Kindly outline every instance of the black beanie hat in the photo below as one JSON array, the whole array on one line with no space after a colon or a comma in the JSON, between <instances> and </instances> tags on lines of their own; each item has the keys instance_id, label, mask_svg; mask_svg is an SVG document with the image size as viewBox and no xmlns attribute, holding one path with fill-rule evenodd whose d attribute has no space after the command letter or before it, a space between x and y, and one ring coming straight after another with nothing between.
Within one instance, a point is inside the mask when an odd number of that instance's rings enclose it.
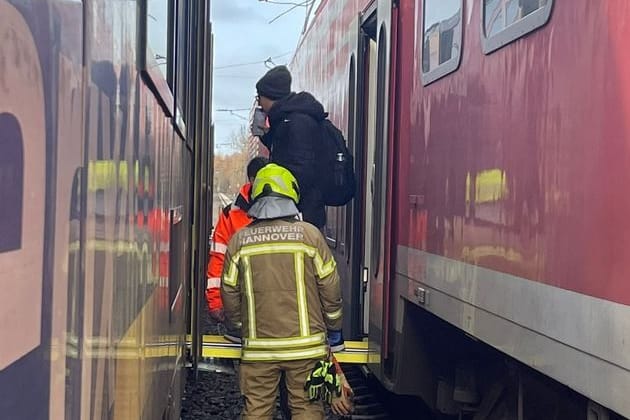
<instances>
[{"instance_id":1,"label":"black beanie hat","mask_svg":"<svg viewBox=\"0 0 630 420\"><path fill-rule=\"evenodd\" d=\"M260 156L254 158L248 163L247 168L247 178L255 178L259 170L261 169L269 163L269 161L267 158Z\"/></svg>"},{"instance_id":2,"label":"black beanie hat","mask_svg":"<svg viewBox=\"0 0 630 420\"><path fill-rule=\"evenodd\" d=\"M256 87L259 96L263 96L272 100L276 100L288 96L291 92L291 75L286 66L280 65L282 66L277 66L271 69L257 82Z\"/></svg>"}]
</instances>

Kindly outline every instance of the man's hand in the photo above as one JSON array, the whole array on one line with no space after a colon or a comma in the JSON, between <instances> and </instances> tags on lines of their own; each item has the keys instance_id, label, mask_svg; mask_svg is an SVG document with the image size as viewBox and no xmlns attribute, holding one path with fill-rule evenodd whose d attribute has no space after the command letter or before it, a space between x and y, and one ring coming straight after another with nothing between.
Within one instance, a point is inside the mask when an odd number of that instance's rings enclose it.
<instances>
[{"instance_id":1,"label":"man's hand","mask_svg":"<svg viewBox=\"0 0 630 420\"><path fill-rule=\"evenodd\" d=\"M351 414L353 410L351 399L353 393L351 388L345 377L342 377L341 396L333 396L331 404L331 408L334 414L341 416L346 416Z\"/></svg>"}]
</instances>

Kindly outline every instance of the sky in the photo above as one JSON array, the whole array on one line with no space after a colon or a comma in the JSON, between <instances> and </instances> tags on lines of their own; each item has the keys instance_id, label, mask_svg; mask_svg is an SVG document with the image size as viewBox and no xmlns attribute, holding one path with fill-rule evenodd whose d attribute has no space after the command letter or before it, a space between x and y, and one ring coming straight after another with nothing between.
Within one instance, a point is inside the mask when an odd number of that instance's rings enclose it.
<instances>
[{"instance_id":1,"label":"sky","mask_svg":"<svg viewBox=\"0 0 630 420\"><path fill-rule=\"evenodd\" d=\"M426 27L429 27L433 24L440 21L446 20L452 17L458 10L462 4L461 0L441 0L438 2L430 2L426 3L425 9L426 17Z\"/></svg>"},{"instance_id":2,"label":"sky","mask_svg":"<svg viewBox=\"0 0 630 420\"><path fill-rule=\"evenodd\" d=\"M212 18L214 37L214 74L213 117L215 125L215 150L219 153L229 153L231 149L231 135L243 125L247 125L247 117L255 97L255 83L267 70L264 61L270 56L276 65L289 63L297 46L306 15L306 7L299 7L269 24L271 20L292 7L286 3L302 3L303 0L275 0L286 4L274 4L259 0L212 0ZM235 116L220 109L238 110Z\"/></svg>"}]
</instances>

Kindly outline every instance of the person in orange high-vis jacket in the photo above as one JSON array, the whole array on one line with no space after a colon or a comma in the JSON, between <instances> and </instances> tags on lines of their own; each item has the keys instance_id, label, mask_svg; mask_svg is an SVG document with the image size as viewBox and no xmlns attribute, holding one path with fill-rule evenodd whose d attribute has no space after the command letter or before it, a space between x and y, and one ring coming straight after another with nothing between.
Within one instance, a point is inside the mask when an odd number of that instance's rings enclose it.
<instances>
[{"instance_id":1,"label":"person in orange high-vis jacket","mask_svg":"<svg viewBox=\"0 0 630 420\"><path fill-rule=\"evenodd\" d=\"M228 243L235 233L250 223L251 219L247 213L250 207L251 185L258 171L269 162L265 157L256 157L250 161L247 167L247 175L249 182L242 186L235 201L221 210L210 244L209 260L207 268L207 281L206 298L211 318L217 321L223 322L224 318L220 289L221 285L221 275L223 270L224 258Z\"/></svg>"}]
</instances>

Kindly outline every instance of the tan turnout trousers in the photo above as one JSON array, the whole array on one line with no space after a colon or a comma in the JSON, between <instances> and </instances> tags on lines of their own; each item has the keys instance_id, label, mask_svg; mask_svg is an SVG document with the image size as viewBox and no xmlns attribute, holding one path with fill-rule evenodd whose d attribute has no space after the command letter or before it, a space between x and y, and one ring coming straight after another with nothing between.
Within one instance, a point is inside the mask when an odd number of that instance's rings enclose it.
<instances>
[{"instance_id":1,"label":"tan turnout trousers","mask_svg":"<svg viewBox=\"0 0 630 420\"><path fill-rule=\"evenodd\" d=\"M269 362L242 362L240 366L240 387L244 400L244 406L242 414L242 420L271 420L274 412L276 398L281 378L281 372L285 371L286 385L288 396L288 403L292 416L292 420L324 420L324 414L322 402L310 402L304 388L307 377L318 360L308 359L304 360Z\"/></svg>"}]
</instances>

